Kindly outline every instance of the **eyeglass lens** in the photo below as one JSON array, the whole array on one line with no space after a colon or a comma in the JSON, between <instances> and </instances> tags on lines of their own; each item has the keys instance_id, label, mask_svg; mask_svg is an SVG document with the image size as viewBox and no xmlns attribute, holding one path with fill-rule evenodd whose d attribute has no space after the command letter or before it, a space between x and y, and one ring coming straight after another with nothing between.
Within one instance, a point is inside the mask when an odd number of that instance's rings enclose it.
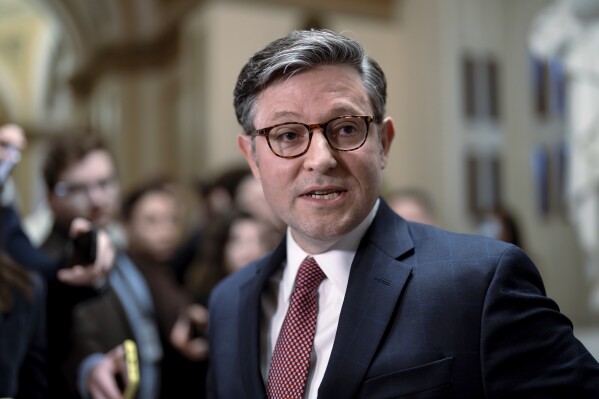
<instances>
[{"instance_id":1,"label":"eyeglass lens","mask_svg":"<svg viewBox=\"0 0 599 399\"><path fill-rule=\"evenodd\" d=\"M115 176L111 176L106 178L100 179L94 182L88 183L76 183L58 182L55 187L55 194L60 197L71 196L75 197L79 197L91 192L96 189L98 189L104 192L114 187L116 180Z\"/></svg>"}]
</instances>

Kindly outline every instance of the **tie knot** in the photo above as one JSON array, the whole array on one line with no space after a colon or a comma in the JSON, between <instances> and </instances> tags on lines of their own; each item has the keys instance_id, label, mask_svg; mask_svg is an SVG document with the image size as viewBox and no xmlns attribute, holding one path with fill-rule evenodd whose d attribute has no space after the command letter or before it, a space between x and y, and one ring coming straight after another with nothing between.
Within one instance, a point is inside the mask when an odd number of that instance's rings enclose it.
<instances>
[{"instance_id":1,"label":"tie knot","mask_svg":"<svg viewBox=\"0 0 599 399\"><path fill-rule=\"evenodd\" d=\"M296 289L306 289L311 291L318 287L322 281L326 278L326 276L317 263L313 257L307 257L302 263L298 271L296 283Z\"/></svg>"}]
</instances>

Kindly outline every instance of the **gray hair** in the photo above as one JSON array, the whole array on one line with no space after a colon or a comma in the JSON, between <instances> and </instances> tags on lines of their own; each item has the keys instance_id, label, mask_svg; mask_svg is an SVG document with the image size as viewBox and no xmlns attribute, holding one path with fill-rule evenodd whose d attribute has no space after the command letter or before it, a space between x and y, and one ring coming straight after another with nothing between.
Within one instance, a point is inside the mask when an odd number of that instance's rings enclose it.
<instances>
[{"instance_id":1,"label":"gray hair","mask_svg":"<svg viewBox=\"0 0 599 399\"><path fill-rule=\"evenodd\" d=\"M240 72L234 91L234 105L238 121L243 128L248 133L255 129L253 122L255 114L255 106L258 95L272 83L282 78L287 78L320 65L349 65L356 69L360 75L368 94L373 109L375 120L381 122L385 114L386 94L386 79L384 73L376 61L369 57L360 43L347 37L328 30L299 30L290 32L286 37L275 40L253 55Z\"/></svg>"}]
</instances>

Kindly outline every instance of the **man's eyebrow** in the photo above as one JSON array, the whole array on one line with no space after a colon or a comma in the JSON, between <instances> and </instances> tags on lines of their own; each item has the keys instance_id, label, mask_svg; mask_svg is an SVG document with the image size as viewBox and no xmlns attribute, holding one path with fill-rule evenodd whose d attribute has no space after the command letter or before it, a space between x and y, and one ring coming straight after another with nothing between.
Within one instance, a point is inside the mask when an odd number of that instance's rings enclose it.
<instances>
[{"instance_id":1,"label":"man's eyebrow","mask_svg":"<svg viewBox=\"0 0 599 399\"><path fill-rule=\"evenodd\" d=\"M335 113L354 114L358 112L356 108L351 106L342 106L331 109L333 110L331 111Z\"/></svg>"},{"instance_id":2,"label":"man's eyebrow","mask_svg":"<svg viewBox=\"0 0 599 399\"><path fill-rule=\"evenodd\" d=\"M271 118L275 120L277 119L288 118L299 118L299 114L295 112L291 111L277 111L271 115Z\"/></svg>"},{"instance_id":3,"label":"man's eyebrow","mask_svg":"<svg viewBox=\"0 0 599 399\"><path fill-rule=\"evenodd\" d=\"M271 115L271 119L288 118L299 118L300 116L299 114L293 111L277 111ZM358 112L356 108L352 106L340 106L331 109L330 112L332 114L350 114Z\"/></svg>"}]
</instances>

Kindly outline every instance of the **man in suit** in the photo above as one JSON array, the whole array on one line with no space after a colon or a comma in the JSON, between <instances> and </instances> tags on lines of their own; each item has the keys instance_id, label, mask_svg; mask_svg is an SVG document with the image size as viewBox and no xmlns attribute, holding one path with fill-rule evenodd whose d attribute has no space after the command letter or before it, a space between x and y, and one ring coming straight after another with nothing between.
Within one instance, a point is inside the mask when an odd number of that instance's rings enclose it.
<instances>
[{"instance_id":1,"label":"man in suit","mask_svg":"<svg viewBox=\"0 0 599 399\"><path fill-rule=\"evenodd\" d=\"M209 395L218 398L392 398L599 398L599 364L573 335L572 324L546 296L541 278L533 263L518 247L486 238L449 233L432 226L409 222L396 215L380 196L382 175L394 136L394 121L385 115L386 83L384 73L356 41L329 31L296 31L271 43L252 57L241 71L235 90L235 109L244 133L236 141L256 177L261 181L270 208L288 225L286 237L275 251L224 280L211 294L209 330L210 352Z\"/></svg>"}]
</instances>

